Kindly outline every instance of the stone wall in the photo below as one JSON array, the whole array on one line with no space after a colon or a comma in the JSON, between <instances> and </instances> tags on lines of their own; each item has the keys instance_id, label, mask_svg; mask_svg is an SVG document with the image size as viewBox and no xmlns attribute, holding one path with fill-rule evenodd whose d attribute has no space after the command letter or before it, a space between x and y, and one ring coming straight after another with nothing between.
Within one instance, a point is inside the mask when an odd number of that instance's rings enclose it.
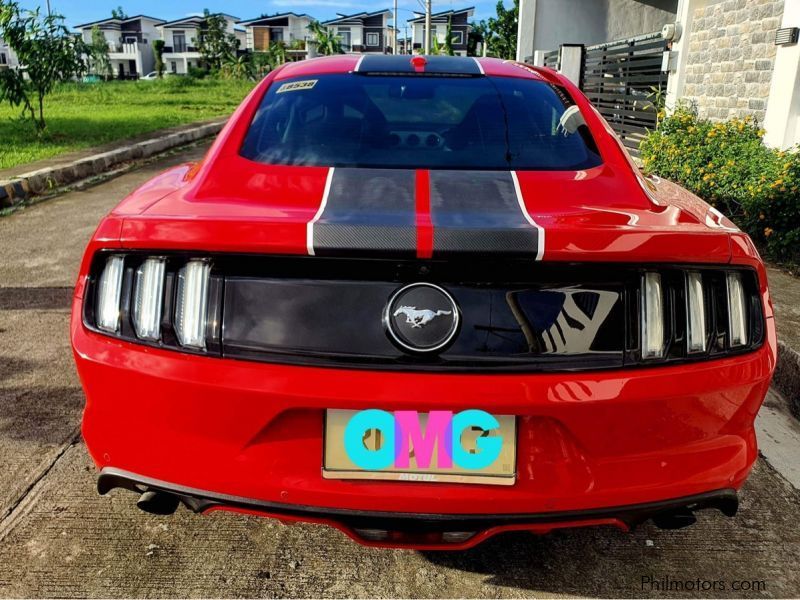
<instances>
[{"instance_id":1,"label":"stone wall","mask_svg":"<svg viewBox=\"0 0 800 600\"><path fill-rule=\"evenodd\" d=\"M722 0L697 9L693 17L685 84L683 97L695 103L701 116L719 120L737 117L753 116L760 124L764 121L776 51L774 36L780 25L785 0Z\"/></svg>"}]
</instances>

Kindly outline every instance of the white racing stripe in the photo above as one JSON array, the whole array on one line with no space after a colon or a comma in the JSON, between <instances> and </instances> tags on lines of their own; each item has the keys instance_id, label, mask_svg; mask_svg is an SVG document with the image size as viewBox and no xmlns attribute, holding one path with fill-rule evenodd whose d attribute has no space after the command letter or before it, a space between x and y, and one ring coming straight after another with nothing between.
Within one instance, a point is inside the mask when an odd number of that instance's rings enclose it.
<instances>
[{"instance_id":1,"label":"white racing stripe","mask_svg":"<svg viewBox=\"0 0 800 600\"><path fill-rule=\"evenodd\" d=\"M475 62L478 67L481 74L481 75L485 75L485 72L481 64L477 58L473 57L474 62Z\"/></svg>"},{"instance_id":2,"label":"white racing stripe","mask_svg":"<svg viewBox=\"0 0 800 600\"><path fill-rule=\"evenodd\" d=\"M536 228L538 233L537 238L537 251L536 260L541 261L544 255L545 241L545 231L543 227L536 223L529 213L525 205L516 171L511 171L511 174L513 181L517 199L520 209L529 224Z\"/></svg>"},{"instance_id":3,"label":"white racing stripe","mask_svg":"<svg viewBox=\"0 0 800 600\"><path fill-rule=\"evenodd\" d=\"M313 231L314 225L321 217L326 207L333 177L335 168L331 167L328 172L321 203L313 219L307 223L307 250L309 255L313 256L315 255L314 246L314 238Z\"/></svg>"},{"instance_id":4,"label":"white racing stripe","mask_svg":"<svg viewBox=\"0 0 800 600\"><path fill-rule=\"evenodd\" d=\"M359 72L360 67L366 55L364 55L362 54L358 60L355 67L353 72Z\"/></svg>"}]
</instances>

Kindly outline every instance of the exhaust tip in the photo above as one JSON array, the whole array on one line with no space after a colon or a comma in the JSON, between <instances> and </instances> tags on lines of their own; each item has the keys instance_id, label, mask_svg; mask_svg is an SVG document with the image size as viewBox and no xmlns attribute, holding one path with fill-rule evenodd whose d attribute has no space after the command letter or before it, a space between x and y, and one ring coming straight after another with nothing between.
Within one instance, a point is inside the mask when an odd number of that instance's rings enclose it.
<instances>
[{"instance_id":1,"label":"exhaust tip","mask_svg":"<svg viewBox=\"0 0 800 600\"><path fill-rule=\"evenodd\" d=\"M170 515L175 513L178 507L180 502L178 497L167 493L155 491L146 491L141 495L136 504L139 509L150 514L159 515Z\"/></svg>"},{"instance_id":2,"label":"exhaust tip","mask_svg":"<svg viewBox=\"0 0 800 600\"><path fill-rule=\"evenodd\" d=\"M696 523L696 517L691 510L686 509L673 511L660 514L653 517L654 524L660 529L671 530L681 529L692 525Z\"/></svg>"}]
</instances>

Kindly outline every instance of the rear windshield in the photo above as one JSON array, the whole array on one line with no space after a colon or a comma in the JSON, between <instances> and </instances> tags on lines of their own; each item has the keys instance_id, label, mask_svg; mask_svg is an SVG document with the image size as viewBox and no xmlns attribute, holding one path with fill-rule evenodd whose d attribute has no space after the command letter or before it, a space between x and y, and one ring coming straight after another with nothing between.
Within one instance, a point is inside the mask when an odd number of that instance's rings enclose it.
<instances>
[{"instance_id":1,"label":"rear windshield","mask_svg":"<svg viewBox=\"0 0 800 600\"><path fill-rule=\"evenodd\" d=\"M587 169L601 164L600 156L580 113L562 88L540 81L520 78L452 77L335 74L273 82L267 92L247 134L241 153L246 158L266 164L380 168L563 170Z\"/></svg>"}]
</instances>

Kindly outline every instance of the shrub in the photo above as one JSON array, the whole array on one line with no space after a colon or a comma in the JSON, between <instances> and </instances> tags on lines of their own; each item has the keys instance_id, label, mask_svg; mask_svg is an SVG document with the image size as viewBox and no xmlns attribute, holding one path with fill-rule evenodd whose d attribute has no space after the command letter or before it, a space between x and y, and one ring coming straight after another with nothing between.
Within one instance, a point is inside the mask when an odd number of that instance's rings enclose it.
<instances>
[{"instance_id":1,"label":"shrub","mask_svg":"<svg viewBox=\"0 0 800 600\"><path fill-rule=\"evenodd\" d=\"M800 263L800 152L769 149L762 142L763 132L752 119L748 118L717 122L699 118L691 108L681 107L661 121L657 129L649 134L641 144L641 154L645 170L680 184L696 194L728 216L742 228L770 258L784 262Z\"/></svg>"},{"instance_id":2,"label":"shrub","mask_svg":"<svg viewBox=\"0 0 800 600\"><path fill-rule=\"evenodd\" d=\"M209 70L204 68L196 67L188 67L188 78L195 79L195 80L204 79L209 75Z\"/></svg>"}]
</instances>

